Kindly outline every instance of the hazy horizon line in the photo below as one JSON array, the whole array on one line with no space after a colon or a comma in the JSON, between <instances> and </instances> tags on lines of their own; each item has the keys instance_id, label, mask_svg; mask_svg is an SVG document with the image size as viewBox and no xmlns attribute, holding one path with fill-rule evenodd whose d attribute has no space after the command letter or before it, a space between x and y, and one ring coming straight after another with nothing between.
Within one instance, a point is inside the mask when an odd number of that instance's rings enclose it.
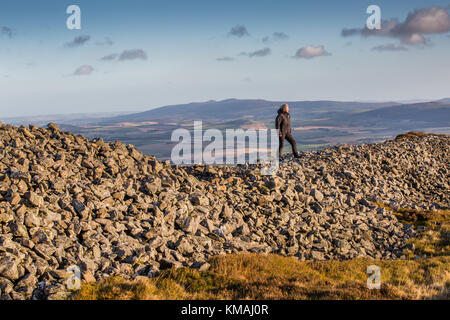
<instances>
[{"instance_id":1,"label":"hazy horizon line","mask_svg":"<svg viewBox=\"0 0 450 320\"><path fill-rule=\"evenodd\" d=\"M207 103L210 102L222 102L230 100L240 100L244 101L253 100L282 103L281 102L289 103L296 102L314 102L325 101L346 103L344 102L353 103L396 103L407 104L429 102L437 102L444 99L450 99L449 97L442 97L444 98L430 99L421 99L399 100L390 99L384 100L371 99L369 100L343 100L321 99L316 99L312 100L308 99L304 100L273 100L258 98L230 98L217 100L213 99L198 101L193 101L182 103L160 105L153 107L143 107L141 111L137 109L130 111L123 110L104 112L99 111L87 112L79 112L75 113L71 112L63 113L46 113L26 115L6 116L1 116L0 119L15 119L23 117L27 118L32 117L47 117L51 116L55 117L60 116L83 116L88 115L92 116L97 115L99 118L103 115L109 115L113 114L122 115L138 113L154 110L159 108L182 105Z\"/></svg>"}]
</instances>

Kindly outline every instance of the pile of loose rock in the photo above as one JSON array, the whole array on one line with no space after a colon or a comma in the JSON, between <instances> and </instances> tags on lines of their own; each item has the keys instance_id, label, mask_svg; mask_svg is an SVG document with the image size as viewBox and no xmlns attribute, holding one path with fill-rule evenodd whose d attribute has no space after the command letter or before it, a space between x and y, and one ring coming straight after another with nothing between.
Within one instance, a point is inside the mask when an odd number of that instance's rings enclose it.
<instances>
[{"instance_id":1,"label":"pile of loose rock","mask_svg":"<svg viewBox=\"0 0 450 320\"><path fill-rule=\"evenodd\" d=\"M258 166L201 166L183 167L161 162L119 142L107 143L100 139L89 140L79 135L62 132L52 123L46 129L30 126L15 127L0 124L0 299L62 299L67 295L66 280L70 274L67 269L74 266L80 268L82 279L88 283L114 275L130 279L139 276L155 276L164 268L185 266L206 270L210 267L206 261L214 255L243 252L272 253L316 260L370 257L381 259L402 258L404 245L414 234L413 227L400 224L391 212L374 204L381 202L397 207L436 209L449 207L449 138L434 136L358 146L341 146L305 154L299 159L286 158L275 176L262 176Z\"/></svg>"}]
</instances>

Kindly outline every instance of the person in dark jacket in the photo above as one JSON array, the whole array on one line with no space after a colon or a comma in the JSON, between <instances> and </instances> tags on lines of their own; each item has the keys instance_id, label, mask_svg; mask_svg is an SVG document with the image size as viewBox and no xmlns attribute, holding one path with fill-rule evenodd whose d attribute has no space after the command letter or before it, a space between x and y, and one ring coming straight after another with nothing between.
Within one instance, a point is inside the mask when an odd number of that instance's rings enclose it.
<instances>
[{"instance_id":1,"label":"person in dark jacket","mask_svg":"<svg viewBox=\"0 0 450 320\"><path fill-rule=\"evenodd\" d=\"M299 159L299 154L297 149L296 142L292 134L290 117L288 104L283 104L278 111L278 115L275 122L275 127L278 131L279 135L279 156L281 159L281 155L284 144L285 139L291 144L294 157Z\"/></svg>"}]
</instances>

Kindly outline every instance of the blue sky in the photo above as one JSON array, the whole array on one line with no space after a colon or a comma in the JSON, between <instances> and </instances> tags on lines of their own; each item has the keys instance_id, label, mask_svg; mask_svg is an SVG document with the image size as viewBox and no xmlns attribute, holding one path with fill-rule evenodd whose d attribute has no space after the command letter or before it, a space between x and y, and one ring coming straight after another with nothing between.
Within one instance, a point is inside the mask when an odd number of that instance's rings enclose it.
<instances>
[{"instance_id":1,"label":"blue sky","mask_svg":"<svg viewBox=\"0 0 450 320\"><path fill-rule=\"evenodd\" d=\"M141 0L115 1L92 0L88 1L44 1L2 0L0 14L0 117L64 113L122 111L137 111L170 104L233 98L260 98L274 100L396 100L437 99L450 96L450 19L448 15L450 0L328 1L229 1L145 1ZM371 3L380 6L383 20L397 19L397 27L387 33L365 36L363 30L367 18L366 9ZM80 6L82 15L82 30L66 29L66 8L73 4ZM347 36L343 36L343 29L352 30Z\"/></svg>"}]
</instances>

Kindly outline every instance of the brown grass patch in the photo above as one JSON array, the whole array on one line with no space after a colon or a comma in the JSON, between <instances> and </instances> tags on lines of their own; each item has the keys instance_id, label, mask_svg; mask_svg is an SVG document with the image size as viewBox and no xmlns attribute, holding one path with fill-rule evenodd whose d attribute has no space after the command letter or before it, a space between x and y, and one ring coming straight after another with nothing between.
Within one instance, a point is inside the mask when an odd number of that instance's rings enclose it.
<instances>
[{"instance_id":1,"label":"brown grass patch","mask_svg":"<svg viewBox=\"0 0 450 320\"><path fill-rule=\"evenodd\" d=\"M449 299L450 277L450 258L446 256L413 260L382 261L367 259L356 259L347 261L301 262L294 258L281 257L277 255L234 254L225 256L219 256L211 259L211 269L203 273L187 268L166 271L156 278L145 278L134 281L129 281L115 277L93 284L87 284L71 298L78 300L116 300L197 299L315 299L349 299L353 300L368 299ZM381 267L381 290L369 290L366 285L367 277L366 268L373 264Z\"/></svg>"}]
</instances>

